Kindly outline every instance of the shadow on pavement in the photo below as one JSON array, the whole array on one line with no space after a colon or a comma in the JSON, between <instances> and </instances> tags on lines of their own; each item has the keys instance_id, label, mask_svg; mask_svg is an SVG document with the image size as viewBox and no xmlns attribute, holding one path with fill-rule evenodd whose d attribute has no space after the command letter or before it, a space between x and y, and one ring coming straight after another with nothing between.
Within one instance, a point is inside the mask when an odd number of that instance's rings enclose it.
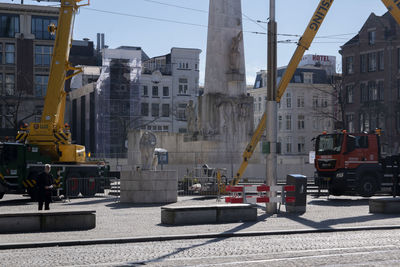
<instances>
[{"instance_id":1,"label":"shadow on pavement","mask_svg":"<svg viewBox=\"0 0 400 267\"><path fill-rule=\"evenodd\" d=\"M94 199L95 198L85 199L86 198L79 199L77 198L69 200L65 200L65 205L90 205L103 203L114 202L116 201L115 198L100 198L101 197Z\"/></svg>"},{"instance_id":2,"label":"shadow on pavement","mask_svg":"<svg viewBox=\"0 0 400 267\"><path fill-rule=\"evenodd\" d=\"M135 204L116 202L114 200L114 203L107 204L106 207L108 207L112 209L119 209L140 208L138 209L143 208L160 207L167 205L165 204Z\"/></svg>"},{"instance_id":3,"label":"shadow on pavement","mask_svg":"<svg viewBox=\"0 0 400 267\"><path fill-rule=\"evenodd\" d=\"M229 237L224 237L222 238L216 238L209 240L206 241L202 243L176 249L176 250L172 252L156 258L151 260L144 261L138 262L132 262L128 263L128 266L135 266L146 265L150 263L162 262L165 259L175 255L181 252L200 247L213 243L215 243L231 238ZM264 215L258 216L258 220L254 222L247 222L233 228L222 233L222 234L227 233L234 233L239 231L244 230L258 223L267 219L267 218L271 216L267 214L262 214Z\"/></svg>"},{"instance_id":4,"label":"shadow on pavement","mask_svg":"<svg viewBox=\"0 0 400 267\"><path fill-rule=\"evenodd\" d=\"M309 205L326 206L338 207L355 206L364 206L369 205L369 200L368 198L354 199L342 199L344 198L338 199L331 198L328 200L324 200L320 199L316 200L312 200L308 202Z\"/></svg>"},{"instance_id":5,"label":"shadow on pavement","mask_svg":"<svg viewBox=\"0 0 400 267\"><path fill-rule=\"evenodd\" d=\"M29 203L36 203L36 202L27 197L28 198L21 199L3 200L0 201L0 206L20 206L25 205Z\"/></svg>"},{"instance_id":6,"label":"shadow on pavement","mask_svg":"<svg viewBox=\"0 0 400 267\"><path fill-rule=\"evenodd\" d=\"M298 216L294 214L289 214L285 216L285 217L309 227L316 229L332 229L332 226L343 224L356 223L361 223L365 222L385 219L396 218L399 216L394 214L393 215L389 214L373 214L343 218L333 219L329 219L318 222L314 221L301 217Z\"/></svg>"}]
</instances>

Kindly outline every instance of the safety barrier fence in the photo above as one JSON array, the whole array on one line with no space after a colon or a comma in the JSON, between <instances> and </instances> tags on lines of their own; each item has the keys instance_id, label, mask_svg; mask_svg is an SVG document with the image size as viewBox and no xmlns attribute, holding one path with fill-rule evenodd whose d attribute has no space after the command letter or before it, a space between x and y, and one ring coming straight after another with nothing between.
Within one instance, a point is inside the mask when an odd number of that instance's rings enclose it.
<instances>
[{"instance_id":1,"label":"safety barrier fence","mask_svg":"<svg viewBox=\"0 0 400 267\"><path fill-rule=\"evenodd\" d=\"M65 186L64 195L65 198L72 198L81 196L86 197L102 196L111 195L110 192L112 192L112 185L116 180L115 178L105 177L81 177L77 178L71 177L66 179L65 185L61 185ZM61 187L60 190L64 188Z\"/></svg>"},{"instance_id":2,"label":"safety barrier fence","mask_svg":"<svg viewBox=\"0 0 400 267\"><path fill-rule=\"evenodd\" d=\"M234 204L237 203L249 203L253 204L260 203L282 203L280 204L292 203L296 201L296 197L290 197L286 196L286 192L295 192L295 185L278 186L256 185L244 185L242 186L227 186L225 191L230 192L230 196L225 197L225 202ZM275 192L281 196L275 197L268 197L266 192Z\"/></svg>"}]
</instances>

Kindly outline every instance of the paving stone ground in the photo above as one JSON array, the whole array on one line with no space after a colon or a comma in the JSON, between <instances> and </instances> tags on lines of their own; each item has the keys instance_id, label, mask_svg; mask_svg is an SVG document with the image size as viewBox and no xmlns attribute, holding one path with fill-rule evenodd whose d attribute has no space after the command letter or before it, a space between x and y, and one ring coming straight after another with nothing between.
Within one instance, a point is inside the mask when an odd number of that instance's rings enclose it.
<instances>
[{"instance_id":1,"label":"paving stone ground","mask_svg":"<svg viewBox=\"0 0 400 267\"><path fill-rule=\"evenodd\" d=\"M307 212L300 216L286 213L283 206L279 215L268 216L263 209L258 209L258 222L177 226L166 226L161 224L161 205L135 205L118 203L118 198L107 196L84 199L73 199L69 201L52 203L51 210L85 209L96 210L96 228L88 231L12 234L0 234L0 244L9 243L34 242L71 240L156 236L190 234L259 231L330 228L364 226L395 225L400 223L398 215L373 214L369 213L368 199L356 197L332 197L328 201L326 197L317 199L308 195ZM0 202L0 213L27 211L36 211L37 203L32 202L26 197L14 195L6 195ZM188 205L215 204L217 200L200 197L180 197L177 203L171 205Z\"/></svg>"},{"instance_id":2,"label":"paving stone ground","mask_svg":"<svg viewBox=\"0 0 400 267\"><path fill-rule=\"evenodd\" d=\"M263 236L235 238L224 238L137 243L125 244L113 244L90 246L61 247L7 250L0 251L0 265L5 266L155 266L199 266L203 267L228 266L362 266L400 266L400 230L390 230L392 231L339 232L314 234Z\"/></svg>"}]
</instances>

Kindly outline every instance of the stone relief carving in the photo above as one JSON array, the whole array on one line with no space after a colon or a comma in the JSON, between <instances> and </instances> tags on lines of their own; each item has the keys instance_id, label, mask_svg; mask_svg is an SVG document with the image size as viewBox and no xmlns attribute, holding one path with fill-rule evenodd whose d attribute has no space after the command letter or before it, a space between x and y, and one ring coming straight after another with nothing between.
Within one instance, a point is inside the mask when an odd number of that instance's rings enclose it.
<instances>
[{"instance_id":1,"label":"stone relief carving","mask_svg":"<svg viewBox=\"0 0 400 267\"><path fill-rule=\"evenodd\" d=\"M156 136L152 133L148 131L145 131L141 137L140 141L139 142L139 146L141 154L142 169L144 170L148 170L153 169L153 160L154 152L156 145Z\"/></svg>"},{"instance_id":2,"label":"stone relief carving","mask_svg":"<svg viewBox=\"0 0 400 267\"><path fill-rule=\"evenodd\" d=\"M185 114L187 121L187 129L189 134L192 134L196 132L197 130L197 118L193 100L189 100L189 102L186 107Z\"/></svg>"},{"instance_id":3,"label":"stone relief carving","mask_svg":"<svg viewBox=\"0 0 400 267\"><path fill-rule=\"evenodd\" d=\"M243 41L243 33L244 32L240 31L237 36L236 36L232 38L231 48L229 56L230 57L229 60L230 65L229 68L232 73L239 73L240 65L240 57L241 51L240 52L241 43L242 39Z\"/></svg>"}]
</instances>

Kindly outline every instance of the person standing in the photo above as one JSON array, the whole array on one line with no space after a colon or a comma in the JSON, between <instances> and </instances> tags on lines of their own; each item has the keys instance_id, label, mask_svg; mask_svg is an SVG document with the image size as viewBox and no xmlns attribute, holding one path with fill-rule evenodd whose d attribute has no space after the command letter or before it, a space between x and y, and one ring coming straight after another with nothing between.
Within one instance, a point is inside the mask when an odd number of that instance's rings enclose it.
<instances>
[{"instance_id":1,"label":"person standing","mask_svg":"<svg viewBox=\"0 0 400 267\"><path fill-rule=\"evenodd\" d=\"M37 180L38 192L38 210L42 210L43 208L43 201L45 204L45 210L50 210L50 204L52 196L53 182L53 178L51 174L50 175L51 165L46 163L44 172L43 172L39 175Z\"/></svg>"}]
</instances>

